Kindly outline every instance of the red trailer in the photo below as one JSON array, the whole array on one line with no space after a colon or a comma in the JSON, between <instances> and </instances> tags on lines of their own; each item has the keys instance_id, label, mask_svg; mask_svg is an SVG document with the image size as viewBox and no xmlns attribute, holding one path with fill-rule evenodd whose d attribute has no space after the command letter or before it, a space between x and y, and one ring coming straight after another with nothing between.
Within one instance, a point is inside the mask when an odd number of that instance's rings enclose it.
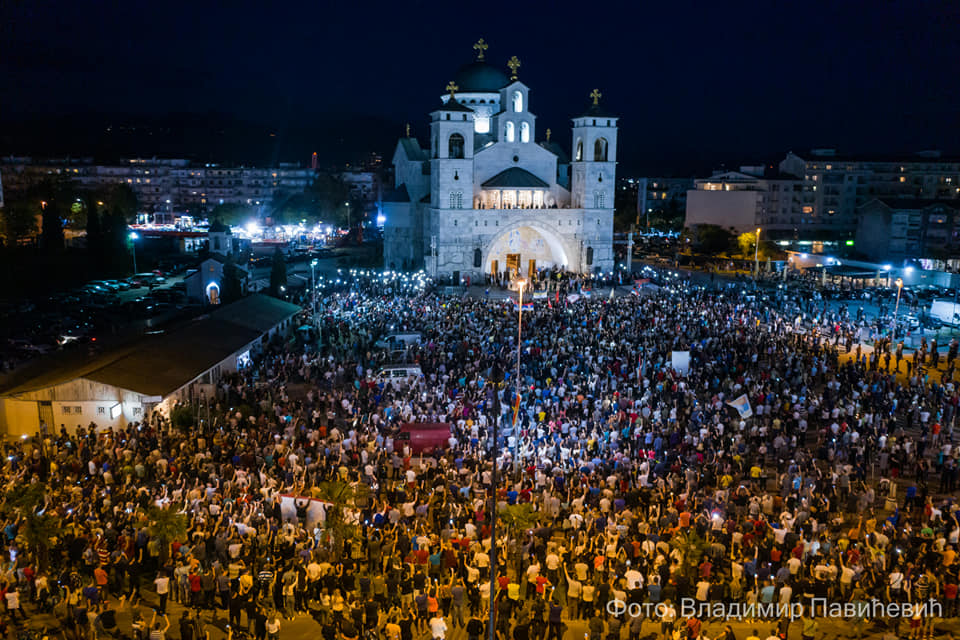
<instances>
[{"instance_id":1,"label":"red trailer","mask_svg":"<svg viewBox=\"0 0 960 640\"><path fill-rule=\"evenodd\" d=\"M449 445L449 440L451 433L451 423L405 423L401 427L395 447L396 450L400 450L404 444L409 444L414 454L431 451L437 448L446 449Z\"/></svg>"}]
</instances>

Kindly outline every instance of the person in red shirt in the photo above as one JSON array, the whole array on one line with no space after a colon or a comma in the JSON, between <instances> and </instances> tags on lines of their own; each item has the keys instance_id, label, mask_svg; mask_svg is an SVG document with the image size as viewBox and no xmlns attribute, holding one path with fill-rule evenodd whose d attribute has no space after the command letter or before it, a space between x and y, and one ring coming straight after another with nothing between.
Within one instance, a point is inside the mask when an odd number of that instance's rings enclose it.
<instances>
[{"instance_id":1,"label":"person in red shirt","mask_svg":"<svg viewBox=\"0 0 960 640\"><path fill-rule=\"evenodd\" d=\"M199 608L201 604L202 584L202 580L200 575L193 569L188 576L191 606Z\"/></svg>"}]
</instances>

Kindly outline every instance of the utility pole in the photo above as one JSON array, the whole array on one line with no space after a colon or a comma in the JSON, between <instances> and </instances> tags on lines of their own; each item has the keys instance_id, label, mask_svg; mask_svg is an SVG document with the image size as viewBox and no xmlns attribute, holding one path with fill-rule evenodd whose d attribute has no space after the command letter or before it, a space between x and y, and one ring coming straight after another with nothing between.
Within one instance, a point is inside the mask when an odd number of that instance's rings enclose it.
<instances>
[{"instance_id":1,"label":"utility pole","mask_svg":"<svg viewBox=\"0 0 960 640\"><path fill-rule=\"evenodd\" d=\"M437 275L438 260L437 255L437 236L432 234L431 239L431 255L433 264L432 265L432 274L434 279L436 279Z\"/></svg>"},{"instance_id":2,"label":"utility pole","mask_svg":"<svg viewBox=\"0 0 960 640\"><path fill-rule=\"evenodd\" d=\"M628 234L627 245L626 267L627 273L632 273L632 259L633 237L635 229L635 225L631 225L630 230Z\"/></svg>"},{"instance_id":3,"label":"utility pole","mask_svg":"<svg viewBox=\"0 0 960 640\"><path fill-rule=\"evenodd\" d=\"M497 454L499 450L498 435L498 427L501 416L501 408L499 396L499 389L504 377L498 362L493 363L490 373L490 381L493 385L493 402L494 416L492 431L493 438L490 450L492 462L490 494L491 504L489 512L491 525L490 576L488 636L489 640L496 640L495 631L495 596L497 589L497 541L496 537L497 503Z\"/></svg>"}]
</instances>

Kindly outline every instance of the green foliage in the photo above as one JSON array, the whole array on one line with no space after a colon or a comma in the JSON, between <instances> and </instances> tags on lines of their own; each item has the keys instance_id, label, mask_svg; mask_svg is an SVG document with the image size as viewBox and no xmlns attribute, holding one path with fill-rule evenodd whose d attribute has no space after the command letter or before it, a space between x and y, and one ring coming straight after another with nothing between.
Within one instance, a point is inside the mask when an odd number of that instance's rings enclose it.
<instances>
[{"instance_id":1,"label":"green foliage","mask_svg":"<svg viewBox=\"0 0 960 640\"><path fill-rule=\"evenodd\" d=\"M733 248L735 238L732 232L717 225L705 224L697 225L696 229L691 235L691 239L694 249L700 253L711 255L727 254Z\"/></svg>"},{"instance_id":2,"label":"green foliage","mask_svg":"<svg viewBox=\"0 0 960 640\"><path fill-rule=\"evenodd\" d=\"M38 221L41 212L39 206L28 201L23 200L10 203L2 212L3 234L8 245L13 246L20 240L30 237L36 234L39 226Z\"/></svg>"},{"instance_id":3,"label":"green foliage","mask_svg":"<svg viewBox=\"0 0 960 640\"><path fill-rule=\"evenodd\" d=\"M215 207L208 217L212 220L217 219L228 226L241 226L249 222L257 220L259 216L257 207L249 205L234 203L225 203Z\"/></svg>"},{"instance_id":4,"label":"green foliage","mask_svg":"<svg viewBox=\"0 0 960 640\"><path fill-rule=\"evenodd\" d=\"M705 539L699 535L696 531L691 529L685 533L679 534L670 541L671 546L678 549L683 555L684 561L684 567L689 570L699 565L702 558L708 550L709 545Z\"/></svg>"},{"instance_id":5,"label":"green foliage","mask_svg":"<svg viewBox=\"0 0 960 640\"><path fill-rule=\"evenodd\" d=\"M507 505L500 509L498 516L501 521L508 526L520 530L532 528L538 524L539 515L534 509L532 503L521 503L523 504Z\"/></svg>"},{"instance_id":6,"label":"green foliage","mask_svg":"<svg viewBox=\"0 0 960 640\"><path fill-rule=\"evenodd\" d=\"M270 276L270 293L275 297L280 297L282 294L281 288L285 288L287 284L287 272L286 263L283 254L279 247L276 248L272 257L272 264Z\"/></svg>"},{"instance_id":7,"label":"green foliage","mask_svg":"<svg viewBox=\"0 0 960 640\"><path fill-rule=\"evenodd\" d=\"M195 421L194 411L190 405L179 405L172 410L170 416L171 424L175 427L181 429L186 429L193 426Z\"/></svg>"},{"instance_id":8,"label":"green foliage","mask_svg":"<svg viewBox=\"0 0 960 640\"><path fill-rule=\"evenodd\" d=\"M270 215L279 223L296 223L306 220L307 224L312 225L321 222L335 226L346 226L350 217L351 209L358 212L358 207L350 204L350 190L339 178L321 172L307 189L300 193L287 194L277 193L274 199L275 205ZM355 215L353 222L358 222Z\"/></svg>"},{"instance_id":9,"label":"green foliage","mask_svg":"<svg viewBox=\"0 0 960 640\"><path fill-rule=\"evenodd\" d=\"M32 512L24 520L20 532L29 547L35 555L40 569L47 570L49 550L52 539L58 536L60 532L61 522L59 518L49 513L37 514Z\"/></svg>"},{"instance_id":10,"label":"green foliage","mask_svg":"<svg viewBox=\"0 0 960 640\"><path fill-rule=\"evenodd\" d=\"M242 281L244 273L237 267L232 255L226 258L223 271L223 286L221 290L222 301L226 304L237 300L243 296L243 286Z\"/></svg>"},{"instance_id":11,"label":"green foliage","mask_svg":"<svg viewBox=\"0 0 960 640\"><path fill-rule=\"evenodd\" d=\"M18 487L7 492L6 497L7 504L17 510L20 515L26 515L35 511L43 505L45 500L46 489L44 485L39 483L32 483L25 486Z\"/></svg>"},{"instance_id":12,"label":"green foliage","mask_svg":"<svg viewBox=\"0 0 960 640\"><path fill-rule=\"evenodd\" d=\"M148 513L149 524L148 529L149 533L161 543L161 558L165 560L167 551L171 542L184 539L188 530L188 520L186 515L178 512L171 508L162 508L154 506L149 508Z\"/></svg>"}]
</instances>

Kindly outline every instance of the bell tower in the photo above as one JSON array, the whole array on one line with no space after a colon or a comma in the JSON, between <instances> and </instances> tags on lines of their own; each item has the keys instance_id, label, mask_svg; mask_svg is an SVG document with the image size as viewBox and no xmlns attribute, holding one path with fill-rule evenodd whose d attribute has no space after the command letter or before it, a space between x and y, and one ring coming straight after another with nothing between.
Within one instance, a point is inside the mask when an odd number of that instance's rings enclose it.
<instances>
[{"instance_id":1,"label":"bell tower","mask_svg":"<svg viewBox=\"0 0 960 640\"><path fill-rule=\"evenodd\" d=\"M473 207L474 110L456 101L455 94L459 88L452 80L445 89L451 94L443 106L431 113L431 148L430 152L431 186L431 207L438 209L460 209Z\"/></svg>"},{"instance_id":2,"label":"bell tower","mask_svg":"<svg viewBox=\"0 0 960 640\"><path fill-rule=\"evenodd\" d=\"M571 165L571 206L575 208L609 210L614 208L616 169L617 124L618 117L606 111L599 103L602 94L595 88L590 94L592 103L584 114L573 119Z\"/></svg>"}]
</instances>

